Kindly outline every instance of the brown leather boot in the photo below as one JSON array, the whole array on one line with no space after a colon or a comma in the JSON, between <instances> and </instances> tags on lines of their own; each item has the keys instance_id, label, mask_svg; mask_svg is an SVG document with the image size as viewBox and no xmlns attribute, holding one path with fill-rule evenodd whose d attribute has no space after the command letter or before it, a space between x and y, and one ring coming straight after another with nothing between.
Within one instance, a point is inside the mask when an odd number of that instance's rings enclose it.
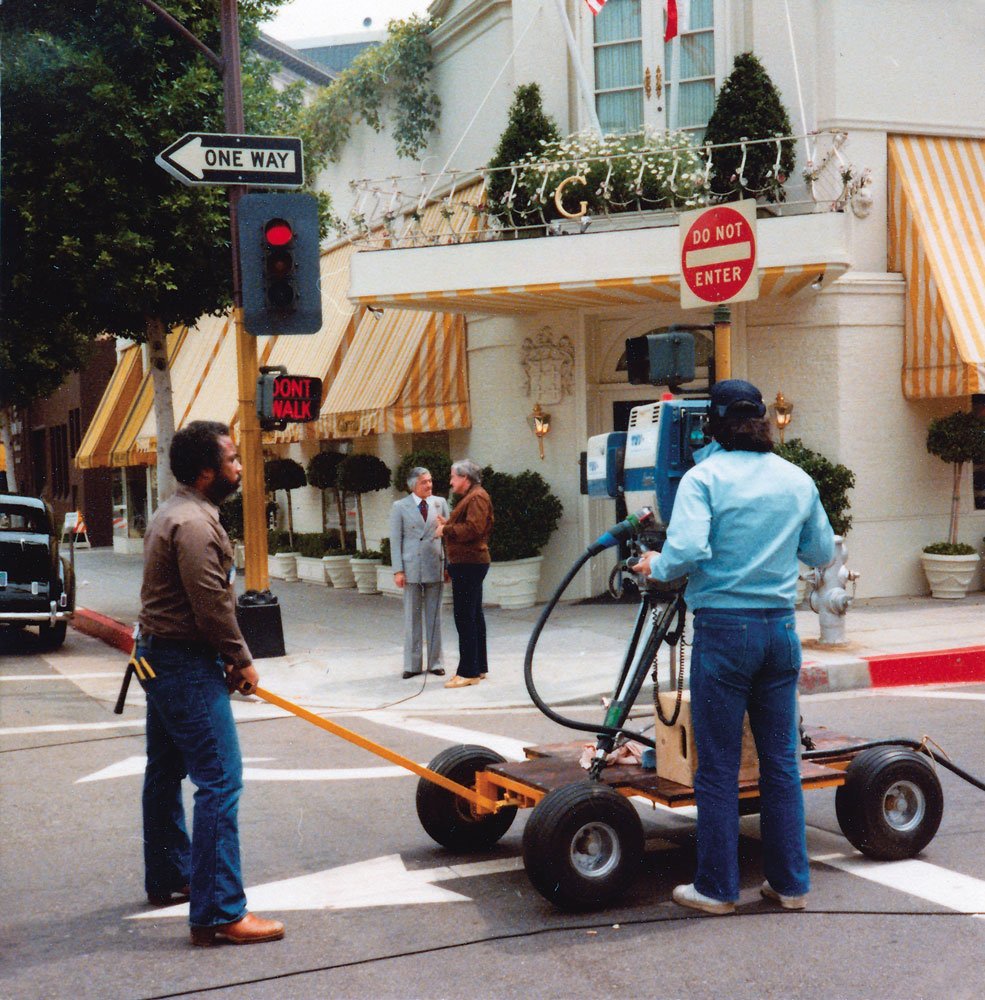
<instances>
[{"instance_id":1,"label":"brown leather boot","mask_svg":"<svg viewBox=\"0 0 985 1000\"><path fill-rule=\"evenodd\" d=\"M191 926L190 940L192 945L202 947L210 947L218 941L227 941L234 944L250 944L283 939L285 932L284 924L280 921L263 918L252 913L248 913L236 922L205 927Z\"/></svg>"}]
</instances>

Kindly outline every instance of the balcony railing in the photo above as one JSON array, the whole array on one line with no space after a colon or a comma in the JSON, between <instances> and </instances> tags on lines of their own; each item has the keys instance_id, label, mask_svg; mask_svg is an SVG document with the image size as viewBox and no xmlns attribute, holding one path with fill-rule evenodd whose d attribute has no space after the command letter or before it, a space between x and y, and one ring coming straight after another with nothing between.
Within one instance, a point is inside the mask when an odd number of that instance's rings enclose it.
<instances>
[{"instance_id":1,"label":"balcony railing","mask_svg":"<svg viewBox=\"0 0 985 1000\"><path fill-rule=\"evenodd\" d=\"M867 212L869 170L856 168L844 156L847 132L827 130L812 133L697 147L679 133L645 133L606 140L602 156L594 152L584 136L573 136L554 150L561 157L531 158L509 166L351 181L355 201L340 227L340 235L364 249L403 248L585 232L589 230L675 225L680 212L733 198L743 188L747 197L759 196L765 209L786 215L845 210L851 204L860 216ZM763 150L774 160L759 189L751 188L743 172L753 157L763 160ZM807 164L798 176L784 177L781 165L786 150L805 148ZM732 189L712 191L711 181L717 163L733 163Z\"/></svg>"}]
</instances>

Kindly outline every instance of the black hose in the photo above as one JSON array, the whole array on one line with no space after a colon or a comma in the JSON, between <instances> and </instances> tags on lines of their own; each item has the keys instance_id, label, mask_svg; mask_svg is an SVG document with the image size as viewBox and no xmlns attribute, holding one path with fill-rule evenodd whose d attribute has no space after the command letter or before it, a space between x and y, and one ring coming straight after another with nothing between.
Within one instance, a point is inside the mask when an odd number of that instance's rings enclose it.
<instances>
[{"instance_id":1,"label":"black hose","mask_svg":"<svg viewBox=\"0 0 985 1000\"><path fill-rule=\"evenodd\" d=\"M981 781L940 755L936 754L922 742L905 738L892 738L872 741L861 744L839 748L810 751L805 751L802 755L803 759L812 760L822 760L827 757L837 756L848 752L857 753L864 750L886 746L903 746L928 755L938 764L980 790L985 791L985 782Z\"/></svg>"},{"instance_id":2,"label":"black hose","mask_svg":"<svg viewBox=\"0 0 985 1000\"><path fill-rule=\"evenodd\" d=\"M565 717L557 713L541 698L534 685L532 672L534 651L541 633L547 621L567 587L583 566L600 550L593 546L586 550L571 567L541 612L533 629L527 645L524 661L524 679L527 690L533 703L546 717L567 728L599 735L606 735L614 738L624 734L650 747L655 747L655 741L635 731L598 724L587 723Z\"/></svg>"}]
</instances>

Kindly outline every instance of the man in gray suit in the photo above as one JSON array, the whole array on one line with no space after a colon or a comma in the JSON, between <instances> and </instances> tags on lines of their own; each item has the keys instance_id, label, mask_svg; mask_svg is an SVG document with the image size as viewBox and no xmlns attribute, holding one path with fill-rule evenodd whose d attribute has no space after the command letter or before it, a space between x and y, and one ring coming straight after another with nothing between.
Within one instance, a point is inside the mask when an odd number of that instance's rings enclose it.
<instances>
[{"instance_id":1,"label":"man in gray suit","mask_svg":"<svg viewBox=\"0 0 985 1000\"><path fill-rule=\"evenodd\" d=\"M446 499L432 495L432 476L426 468L416 467L408 474L407 485L412 493L393 504L390 521L391 561L396 585L403 590L404 606L404 679L422 674L422 629L427 638L427 666L430 673L441 676L445 673L441 665L442 651L440 624L440 610L443 584L446 573L441 540L435 536L439 516L447 519L449 511Z\"/></svg>"}]
</instances>

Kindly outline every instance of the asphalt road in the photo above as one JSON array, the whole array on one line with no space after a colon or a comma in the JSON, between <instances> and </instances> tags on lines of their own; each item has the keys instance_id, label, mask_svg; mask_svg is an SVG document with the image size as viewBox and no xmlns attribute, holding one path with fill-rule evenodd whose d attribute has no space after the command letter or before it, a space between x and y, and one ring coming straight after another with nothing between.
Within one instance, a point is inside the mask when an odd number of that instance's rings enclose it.
<instances>
[{"instance_id":1,"label":"asphalt road","mask_svg":"<svg viewBox=\"0 0 985 1000\"><path fill-rule=\"evenodd\" d=\"M0 873L2 877L0 998L307 997L705 997L978 998L985 994L985 867L981 847L985 823L985 794L943 771L945 812L939 833L918 860L890 863L863 860L840 834L831 789L806 795L813 885L808 912L789 914L761 901L756 818L743 820L741 903L737 917L694 916L668 900L674 884L691 879L695 841L688 812L644 811L649 846L644 866L620 904L603 913L560 914L532 888L519 859L525 811L495 849L478 856L451 855L429 839L417 820L414 802L417 779L299 720L245 703L236 706L248 778L240 812L244 868L252 908L286 920L286 940L247 948L192 949L183 914L148 908L143 896L139 808L143 738L138 697L121 718L112 714L112 696L123 658L78 634L58 653L41 654L31 633L0 637ZM801 704L807 722L862 736L931 736L966 770L984 776L985 686L958 686L812 696ZM415 713L412 705L335 719L423 763L452 743L476 741L516 757L521 746L569 737L533 710Z\"/></svg>"}]
</instances>

